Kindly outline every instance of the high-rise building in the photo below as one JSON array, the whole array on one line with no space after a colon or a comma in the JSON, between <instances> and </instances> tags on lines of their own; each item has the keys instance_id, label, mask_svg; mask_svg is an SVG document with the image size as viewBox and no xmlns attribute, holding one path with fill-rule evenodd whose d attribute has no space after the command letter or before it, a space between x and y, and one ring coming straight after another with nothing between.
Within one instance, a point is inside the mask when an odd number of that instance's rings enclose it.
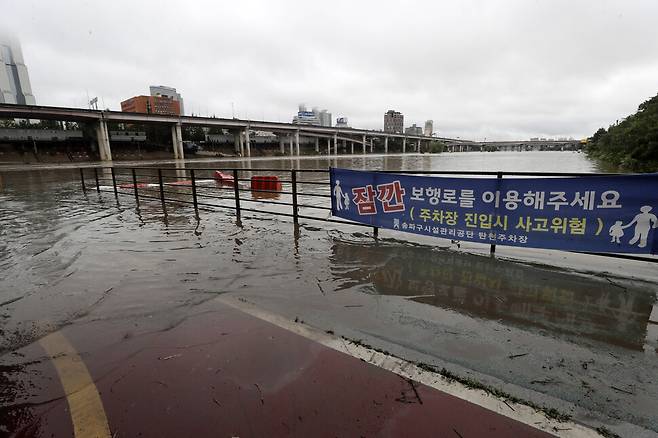
<instances>
[{"instance_id":1,"label":"high-rise building","mask_svg":"<svg viewBox=\"0 0 658 438\"><path fill-rule=\"evenodd\" d=\"M124 112L131 112L152 114L173 115L180 115L180 103L172 98L163 96L143 96L136 96L121 102L121 110Z\"/></svg>"},{"instance_id":2,"label":"high-rise building","mask_svg":"<svg viewBox=\"0 0 658 438\"><path fill-rule=\"evenodd\" d=\"M304 104L300 104L298 108L298 112L293 118L292 123L295 124L312 125L327 126L331 126L332 122L332 114L325 109L320 111L316 106L309 112Z\"/></svg>"},{"instance_id":3,"label":"high-rise building","mask_svg":"<svg viewBox=\"0 0 658 438\"><path fill-rule=\"evenodd\" d=\"M404 128L404 118L403 114L397 111L392 110L388 110L384 115L384 132L393 133L402 133Z\"/></svg>"},{"instance_id":4,"label":"high-rise building","mask_svg":"<svg viewBox=\"0 0 658 438\"><path fill-rule=\"evenodd\" d=\"M164 97L168 97L178 102L179 102L180 111L180 115L185 115L184 108L183 99L179 93L177 92L176 88L161 85L155 86L151 85L153 86L149 86L150 95L153 96Z\"/></svg>"},{"instance_id":5,"label":"high-rise building","mask_svg":"<svg viewBox=\"0 0 658 438\"><path fill-rule=\"evenodd\" d=\"M326 110L321 110L319 114L320 124L322 126L332 127L332 114L330 113L325 109Z\"/></svg>"},{"instance_id":6,"label":"high-rise building","mask_svg":"<svg viewBox=\"0 0 658 438\"><path fill-rule=\"evenodd\" d=\"M0 35L0 103L4 103L28 105L35 105L36 101L32 91L27 68L24 62L20 44L13 38Z\"/></svg>"},{"instance_id":7,"label":"high-rise building","mask_svg":"<svg viewBox=\"0 0 658 438\"><path fill-rule=\"evenodd\" d=\"M412 125L404 130L405 134L410 135L419 136L423 135L423 129L415 124Z\"/></svg>"},{"instance_id":8,"label":"high-rise building","mask_svg":"<svg viewBox=\"0 0 658 438\"><path fill-rule=\"evenodd\" d=\"M428 120L425 122L424 129L424 135L427 136L432 136L433 134L433 120Z\"/></svg>"}]
</instances>

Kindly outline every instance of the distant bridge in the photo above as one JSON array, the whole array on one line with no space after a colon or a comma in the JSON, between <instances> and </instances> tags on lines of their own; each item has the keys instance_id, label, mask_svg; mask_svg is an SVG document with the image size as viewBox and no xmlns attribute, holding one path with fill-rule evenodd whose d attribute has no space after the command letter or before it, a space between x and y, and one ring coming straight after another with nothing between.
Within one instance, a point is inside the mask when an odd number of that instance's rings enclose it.
<instances>
[{"instance_id":1,"label":"distant bridge","mask_svg":"<svg viewBox=\"0 0 658 438\"><path fill-rule=\"evenodd\" d=\"M183 158L182 126L192 126L215 127L226 129L234 134L236 152L247 156L251 155L250 130L259 130L273 132L279 136L281 152L285 152L284 143L288 140L291 155L300 155L300 136L315 137L315 148L318 153L320 149L319 139L326 139L327 154L333 153L337 155L339 140L343 142L344 149L349 140L354 151L354 143L361 145L362 153L374 152L375 139L383 140L383 153L388 153L390 139L401 139L403 154L407 149L407 142L416 151L420 151L422 142L440 141L451 143L459 140L447 138L418 135L410 135L352 128L316 126L264 121L220 118L133 113L61 107L0 104L0 118L13 119L30 119L68 121L94 124L101 160L108 161L112 160L109 132L107 126L107 122L145 124L152 123L170 125L172 134L172 142L175 158Z\"/></svg>"},{"instance_id":2,"label":"distant bridge","mask_svg":"<svg viewBox=\"0 0 658 438\"><path fill-rule=\"evenodd\" d=\"M543 150L553 150L572 149L581 145L581 140L530 140L508 141L491 141L487 142L463 141L453 141L448 144L448 150L453 152L458 151L518 151Z\"/></svg>"}]
</instances>

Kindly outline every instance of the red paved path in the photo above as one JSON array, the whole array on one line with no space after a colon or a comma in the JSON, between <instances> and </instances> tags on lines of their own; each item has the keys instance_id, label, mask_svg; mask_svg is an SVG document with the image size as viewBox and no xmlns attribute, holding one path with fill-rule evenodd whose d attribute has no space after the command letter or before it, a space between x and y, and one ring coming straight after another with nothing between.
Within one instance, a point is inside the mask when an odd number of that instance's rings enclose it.
<instances>
[{"instance_id":1,"label":"red paved path","mask_svg":"<svg viewBox=\"0 0 658 438\"><path fill-rule=\"evenodd\" d=\"M409 382L394 374L333 350L300 336L231 308L223 307L219 310L190 318L169 330L131 336L127 334L126 325L118 322L97 322L67 328L62 331L80 353L95 380L103 402L111 431L117 437L416 437L543 437L547 434L426 386ZM41 406L26 407L10 422L20 436L70 436L72 428L65 400ZM53 366L45 361L39 368L39 374L53 379L44 389L43 398L63 396Z\"/></svg>"}]
</instances>

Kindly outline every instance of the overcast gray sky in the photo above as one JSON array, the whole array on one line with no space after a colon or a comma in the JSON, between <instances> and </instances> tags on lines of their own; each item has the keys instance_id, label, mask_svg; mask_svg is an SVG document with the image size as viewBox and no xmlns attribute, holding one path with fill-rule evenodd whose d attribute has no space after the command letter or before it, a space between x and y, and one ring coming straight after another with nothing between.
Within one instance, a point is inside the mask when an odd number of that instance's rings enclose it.
<instances>
[{"instance_id":1,"label":"overcast gray sky","mask_svg":"<svg viewBox=\"0 0 658 438\"><path fill-rule=\"evenodd\" d=\"M328 109L335 116L348 116L351 126L382 129L384 111L395 108L405 115L405 126L433 119L440 135L474 139L521 139L537 136L585 136L635 111L640 103L658 93L658 0L588 1L525 0L511 1L272 1L72 1L0 0L1 24L20 40L38 105L86 106L87 95L96 96L109 109L119 109L120 100L147 92L150 84L174 85L183 96L187 113L231 117L233 102L237 117L290 121L299 102Z\"/></svg>"}]
</instances>

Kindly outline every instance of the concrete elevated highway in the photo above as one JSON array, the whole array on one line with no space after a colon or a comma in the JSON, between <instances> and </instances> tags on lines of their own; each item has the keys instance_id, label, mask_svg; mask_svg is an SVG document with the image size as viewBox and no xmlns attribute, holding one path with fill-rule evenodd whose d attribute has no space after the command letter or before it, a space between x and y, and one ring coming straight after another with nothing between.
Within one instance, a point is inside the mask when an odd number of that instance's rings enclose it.
<instances>
[{"instance_id":1,"label":"concrete elevated highway","mask_svg":"<svg viewBox=\"0 0 658 438\"><path fill-rule=\"evenodd\" d=\"M250 130L257 130L273 132L279 136L281 152L285 152L285 141L289 142L291 155L300 155L300 136L315 138L315 151L320 153L320 140L326 140L327 153L338 154L338 141L342 141L345 149L347 142L351 142L351 151L354 152L354 144L361 145L362 153L374 153L375 141L383 143L383 153L389 153L389 139L401 139L403 153L407 151L407 143L416 151L420 151L423 143L434 141L440 141L451 144L459 140L447 138L413 135L353 128L312 126L278 122L207 117L148 114L61 107L0 104L0 118L9 119L30 119L80 122L94 125L101 160L106 161L113 160L107 123L165 124L171 127L172 143L175 158L183 158L182 126L216 127L229 130L234 135L236 152L244 156L251 156L251 147Z\"/></svg>"}]
</instances>

